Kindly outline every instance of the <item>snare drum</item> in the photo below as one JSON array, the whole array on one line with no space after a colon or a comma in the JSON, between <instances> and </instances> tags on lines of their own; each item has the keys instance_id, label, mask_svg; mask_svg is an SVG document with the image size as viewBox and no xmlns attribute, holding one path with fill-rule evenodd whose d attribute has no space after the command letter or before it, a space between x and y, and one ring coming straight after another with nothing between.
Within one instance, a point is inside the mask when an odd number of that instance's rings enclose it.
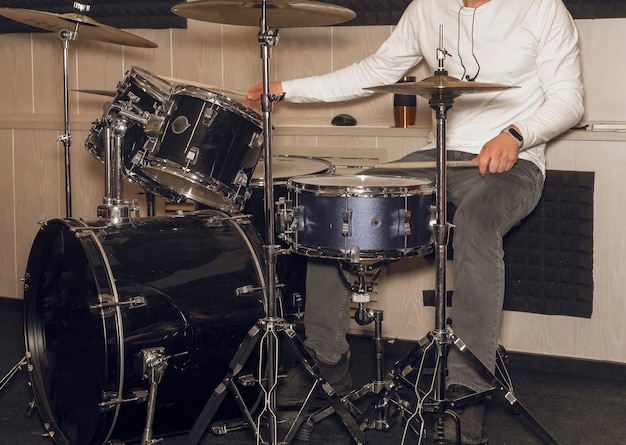
<instances>
[{"instance_id":1,"label":"snare drum","mask_svg":"<svg viewBox=\"0 0 626 445\"><path fill-rule=\"evenodd\" d=\"M262 118L254 111L216 92L189 85L178 85L171 90L171 108L156 146L147 157L143 170L147 176L173 192L218 209L229 212L239 212L247 199L246 191L260 156L263 143Z\"/></svg>"},{"instance_id":2,"label":"snare drum","mask_svg":"<svg viewBox=\"0 0 626 445\"><path fill-rule=\"evenodd\" d=\"M392 176L340 175L308 175L289 179L288 187L293 205L293 216L291 225L285 234L285 239L294 251L307 256L348 260L375 259L394 259L428 253L432 248L430 225L433 205L434 188L429 180Z\"/></svg>"},{"instance_id":3,"label":"snare drum","mask_svg":"<svg viewBox=\"0 0 626 445\"><path fill-rule=\"evenodd\" d=\"M140 398L151 387L141 355L160 348L167 364L158 387L153 428L156 436L177 434L190 430L206 402L229 369L229 363L249 330L264 313L262 289L264 285L261 241L247 218L233 218L215 210L208 210L174 217L140 218L128 225L108 226L98 223L87 224L75 219L45 221L34 241L28 261L24 297L26 345L31 356L29 360L32 387L40 417L45 424L47 435L57 444L96 444L127 443L141 438L146 421L147 403ZM247 400L258 396L258 388L243 389ZM236 407L231 404L229 415L234 415Z\"/></svg>"},{"instance_id":4,"label":"snare drum","mask_svg":"<svg viewBox=\"0 0 626 445\"><path fill-rule=\"evenodd\" d=\"M147 190L166 199L176 202L184 200L183 196L167 188L145 175L141 168L146 154L152 148L154 137L147 137L145 125L139 120L126 117L120 113L128 113L142 119L147 119L152 116L164 116L166 112L164 108L172 86L167 82L142 68L134 67L126 73L125 78L118 83L116 95L111 105L100 119L95 122L85 143L87 150L100 161L105 162L104 143L104 130L108 121L120 119L124 120L126 128L124 135L121 151L123 169L122 173L126 179ZM158 129L153 130L158 134Z\"/></svg>"}]
</instances>

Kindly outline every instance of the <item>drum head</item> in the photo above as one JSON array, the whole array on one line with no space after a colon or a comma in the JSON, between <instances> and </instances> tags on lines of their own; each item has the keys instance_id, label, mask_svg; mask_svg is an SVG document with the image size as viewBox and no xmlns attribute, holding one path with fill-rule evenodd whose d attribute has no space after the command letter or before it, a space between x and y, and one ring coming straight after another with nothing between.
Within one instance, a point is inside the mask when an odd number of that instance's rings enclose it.
<instances>
[{"instance_id":1,"label":"drum head","mask_svg":"<svg viewBox=\"0 0 626 445\"><path fill-rule=\"evenodd\" d=\"M333 168L331 163L321 158L286 155L274 155L272 162L272 175L274 184L285 184L287 179L297 176L332 173ZM252 185L258 187L264 185L265 163L261 158L256 167L252 178Z\"/></svg>"},{"instance_id":2,"label":"drum head","mask_svg":"<svg viewBox=\"0 0 626 445\"><path fill-rule=\"evenodd\" d=\"M301 192L310 192L317 195L366 197L407 196L422 194L430 194L434 192L434 188L430 180L395 176L342 175L306 175L292 178L289 182L289 187Z\"/></svg>"}]
</instances>

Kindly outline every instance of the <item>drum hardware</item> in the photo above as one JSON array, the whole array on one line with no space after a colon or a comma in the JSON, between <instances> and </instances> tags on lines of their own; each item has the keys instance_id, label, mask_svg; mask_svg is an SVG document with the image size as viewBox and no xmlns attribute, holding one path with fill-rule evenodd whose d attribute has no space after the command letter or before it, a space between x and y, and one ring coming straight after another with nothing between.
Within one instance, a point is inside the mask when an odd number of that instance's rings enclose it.
<instances>
[{"instance_id":1,"label":"drum hardware","mask_svg":"<svg viewBox=\"0 0 626 445\"><path fill-rule=\"evenodd\" d=\"M149 397L149 390L137 389L133 389L124 397L120 398L117 392L103 392L102 397L103 401L98 404L99 409L103 413L111 411L118 405L130 403L145 403Z\"/></svg>"},{"instance_id":2,"label":"drum hardware","mask_svg":"<svg viewBox=\"0 0 626 445\"><path fill-rule=\"evenodd\" d=\"M139 296L132 297L128 300L123 302L115 301L115 297L112 295L101 295L99 297L100 303L93 305L89 306L89 309L93 311L94 310L100 311L103 316L105 315L105 310L117 307L126 307L132 309L146 306L146 303L145 297Z\"/></svg>"},{"instance_id":3,"label":"drum hardware","mask_svg":"<svg viewBox=\"0 0 626 445\"><path fill-rule=\"evenodd\" d=\"M447 175L446 130L447 112L453 106L454 98L464 94L500 91L513 87L505 85L467 82L450 77L444 67L444 61L448 53L443 47L443 28L440 27L439 46L437 53L438 67L433 76L416 83L409 82L379 87L367 88L373 91L406 94L417 94L428 99L436 119L436 148L437 152L436 169L436 217L432 227L435 244L434 248L436 272L435 283L435 328L422 338L406 356L396 363L389 375L392 381L385 389L377 394L370 406L376 411L386 401L397 395L397 391L408 374L417 368L420 372L415 383L416 393L421 376L424 354L433 347L436 354L435 367L428 400L419 400L416 413L420 418L423 411L430 411L435 415L434 444L443 445L447 443L444 436L444 419L449 416L456 424L457 443L460 443L461 431L458 417L452 409L465 406L496 392L500 392L505 400L515 409L522 413L543 433L546 443L558 445L557 441L528 411L520 402L515 395L510 384L490 371L472 352L466 344L455 334L446 317L446 283L447 249L451 226L447 219ZM455 347L493 387L488 390L455 400L446 400L445 383L447 367L447 355L450 347ZM422 419L419 431L420 443L423 438L424 428Z\"/></svg>"},{"instance_id":4,"label":"drum hardware","mask_svg":"<svg viewBox=\"0 0 626 445\"><path fill-rule=\"evenodd\" d=\"M276 263L281 247L274 243L275 226L273 205L274 201L272 163L266 161L264 175L265 183L264 192L266 232L264 251L266 287L264 293L267 311L266 317L258 320L231 361L230 371L208 401L189 434L189 443L194 444L199 442L229 390L240 402L239 391L233 380L257 344L262 352L259 362L260 375L265 360L266 379L259 378L259 383L265 396L263 408L255 421L244 403L239 402L239 408L253 430L259 442L265 443L261 435L261 419L267 419L268 444L278 444L278 428L276 398L275 392L278 376L277 368L279 339L282 338L292 345L306 368L316 380L303 409L312 401L311 394L321 388L356 442L363 443L362 434L333 389L322 377L316 364L291 326L277 316L276 298L277 294L276 275ZM278 43L278 29L269 29L268 19L278 8L288 11L289 20L284 23L280 20L281 15L276 15L277 24L294 25L292 10L299 10L283 1L271 0L241 3L236 13L240 19L246 17L242 25L259 25L258 41L261 50L263 87L261 97L264 159L272 160L272 131L271 112L274 104L282 99L270 93L270 68L271 48ZM227 17L222 13L223 9L232 10L237 2L206 2L202 1L172 6L172 11L179 15L222 23ZM354 12L340 7L327 7L348 14L347 19L319 11L324 22L337 23L354 17ZM303 419L300 413L285 436L285 443L290 443ZM307 20L306 26L320 25L312 17ZM218 14L205 14L206 9L215 10L214 6L221 10ZM314 2L305 2L313 7L321 5ZM247 19L254 17L253 22Z\"/></svg>"},{"instance_id":5,"label":"drum hardware","mask_svg":"<svg viewBox=\"0 0 626 445\"><path fill-rule=\"evenodd\" d=\"M141 355L143 367L143 378L148 380L150 385L148 402L147 406L146 423L141 443L143 445L151 445L159 442L163 439L153 439L153 433L152 428L155 412L157 391L162 379L168 363L167 358L164 354L164 347L159 347L142 350Z\"/></svg>"},{"instance_id":6,"label":"drum hardware","mask_svg":"<svg viewBox=\"0 0 626 445\"><path fill-rule=\"evenodd\" d=\"M26 353L8 372L0 381L0 393L11 379L25 366L30 366L28 360L30 357L30 353L26 352Z\"/></svg>"},{"instance_id":7,"label":"drum hardware","mask_svg":"<svg viewBox=\"0 0 626 445\"><path fill-rule=\"evenodd\" d=\"M122 152L123 142L127 127L125 119L107 119L103 128L103 138L105 165L105 195L103 199L103 203L97 207L97 211L96 220L113 224L127 224L134 218L139 217L139 208L136 199L131 202L123 200L122 157Z\"/></svg>"},{"instance_id":8,"label":"drum hardware","mask_svg":"<svg viewBox=\"0 0 626 445\"><path fill-rule=\"evenodd\" d=\"M70 218L72 214L71 193L71 179L70 156L71 138L69 116L69 87L68 74L69 42L78 39L79 34L89 40L95 40L110 43L149 48L155 48L157 45L145 39L100 23L82 14L73 13L61 14L17 8L0 8L0 14L10 19L45 30L57 32L61 41L63 54L63 82L64 104L64 133L57 139L64 144L65 191L66 216ZM91 11L89 5L74 2L73 7L81 12Z\"/></svg>"}]
</instances>

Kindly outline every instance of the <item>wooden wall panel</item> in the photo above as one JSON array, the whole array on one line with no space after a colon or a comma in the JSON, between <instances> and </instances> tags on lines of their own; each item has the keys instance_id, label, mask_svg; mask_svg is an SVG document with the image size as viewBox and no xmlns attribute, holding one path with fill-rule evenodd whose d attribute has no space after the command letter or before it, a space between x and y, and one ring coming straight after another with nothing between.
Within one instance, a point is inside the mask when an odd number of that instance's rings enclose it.
<instances>
[{"instance_id":1,"label":"wooden wall panel","mask_svg":"<svg viewBox=\"0 0 626 445\"><path fill-rule=\"evenodd\" d=\"M63 155L62 144L55 141L59 133L53 130L39 131L15 130L14 149L15 195L16 246L17 260L16 265L18 276L23 276L32 242L39 227L37 222L65 216L64 180L63 167Z\"/></svg>"},{"instance_id":2,"label":"wooden wall panel","mask_svg":"<svg viewBox=\"0 0 626 445\"><path fill-rule=\"evenodd\" d=\"M21 290L18 292L18 286L16 264L16 247L15 232L16 228L15 213L15 184L13 150L13 130L0 130L0 188L3 197L2 206L2 211L0 211L0 295L14 297L21 296Z\"/></svg>"},{"instance_id":3,"label":"wooden wall panel","mask_svg":"<svg viewBox=\"0 0 626 445\"><path fill-rule=\"evenodd\" d=\"M17 35L9 34L4 34L0 36L0 43L1 53L4 60L1 72L0 81L7 87L0 96L0 110L4 113L8 113L20 115L29 115L33 113L33 99L32 76L33 71L31 55L31 34L21 34Z\"/></svg>"}]
</instances>

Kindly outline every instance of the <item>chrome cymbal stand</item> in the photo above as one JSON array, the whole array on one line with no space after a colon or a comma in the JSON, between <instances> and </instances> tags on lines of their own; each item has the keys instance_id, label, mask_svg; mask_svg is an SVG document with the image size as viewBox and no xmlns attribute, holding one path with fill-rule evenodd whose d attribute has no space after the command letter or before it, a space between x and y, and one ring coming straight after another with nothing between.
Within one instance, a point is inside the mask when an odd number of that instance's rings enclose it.
<instances>
[{"instance_id":1,"label":"chrome cymbal stand","mask_svg":"<svg viewBox=\"0 0 626 445\"><path fill-rule=\"evenodd\" d=\"M356 443L364 444L362 433L334 390L323 378L316 363L290 324L278 316L276 300L277 293L276 262L281 247L275 244L275 225L272 165L272 128L271 113L274 104L282 100L282 96L272 95L270 89L270 68L271 48L277 44L279 38L277 29L270 29L267 24L267 9L266 0L262 1L260 29L258 36L262 62L262 86L261 105L264 134L264 204L266 234L264 246L266 317L260 320L251 328L230 364L230 370L222 382L215 390L189 433L189 444L198 444L229 389L232 392L249 425L254 431L258 443L275 445L291 443L304 419L303 413L312 401L315 390L321 388ZM282 442L278 440L278 427L276 389L278 378L279 335L290 343L314 381L305 402ZM255 420L243 401L235 383L243 366L256 346L260 342L260 354L258 383L264 396L264 405ZM267 424L267 442L262 438L261 426L262 418ZM265 360L265 378L262 378L263 369L263 360Z\"/></svg>"},{"instance_id":2,"label":"chrome cymbal stand","mask_svg":"<svg viewBox=\"0 0 626 445\"><path fill-rule=\"evenodd\" d=\"M421 443L424 436L422 412L431 411L435 417L433 445L445 445L449 443L444 436L444 421L447 416L456 424L456 442L461 445L461 432L459 419L454 410L476 402L495 392L499 392L515 411L526 416L542 435L546 444L558 445L558 443L519 401L513 392L512 386L503 375L497 376L478 359L461 339L453 331L446 317L446 278L447 250L451 226L447 221L447 172L446 127L447 112L453 105L454 98L463 93L442 88L436 92L429 94L429 106L434 111L436 119L436 148L437 152L436 169L436 217L433 226L436 274L435 281L435 328L419 341L413 349L395 364L386 385L386 391L379 392L366 411L356 420L360 425L367 424L372 415L386 405L386 401L391 399L406 380L406 376L418 367L419 371L415 385L415 393L419 394L418 386L424 361L424 354L433 348L436 357L432 381L424 397L418 396L417 409L409 421L419 418L418 435ZM492 387L487 390L454 400L447 400L445 393L446 386L447 356L451 346L455 347ZM440 42L437 50L438 68L434 75L445 76L444 61L448 53L443 47L443 32L440 28Z\"/></svg>"},{"instance_id":3,"label":"chrome cymbal stand","mask_svg":"<svg viewBox=\"0 0 626 445\"><path fill-rule=\"evenodd\" d=\"M62 142L64 146L64 160L66 211L66 216L71 218L72 214L71 181L70 151L71 141L69 109L69 77L68 73L69 45L69 40L77 40L79 28L79 23L77 22L74 30L64 29L59 32L59 36L62 44L63 56L63 83L64 105L64 134L57 139ZM90 6L76 2L72 6L82 12L90 10Z\"/></svg>"}]
</instances>

